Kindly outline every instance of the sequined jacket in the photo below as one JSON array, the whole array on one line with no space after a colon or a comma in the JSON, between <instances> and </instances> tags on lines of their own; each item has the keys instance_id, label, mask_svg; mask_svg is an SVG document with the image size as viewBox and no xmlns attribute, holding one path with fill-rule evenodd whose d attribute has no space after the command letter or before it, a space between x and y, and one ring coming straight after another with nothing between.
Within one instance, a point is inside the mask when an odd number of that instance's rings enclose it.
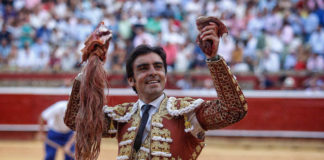
<instances>
[{"instance_id":1,"label":"sequined jacket","mask_svg":"<svg viewBox=\"0 0 324 160\"><path fill-rule=\"evenodd\" d=\"M204 139L200 139L190 133L192 127L186 116L187 113L194 112L201 127L205 130L219 129L230 125L239 121L247 114L247 103L243 94L235 78L225 62L222 57L219 61L206 61L216 90L217 91L218 99L207 101L201 99L166 97L162 102L157 112L152 116L151 125L151 130L138 152L132 148L140 122L140 116L138 103L126 103L110 107L104 106L105 117L107 124L104 130L103 137L116 137L118 141L118 155L117 159L121 160L132 159L181 159L183 160L196 159L204 146ZM75 80L65 116L65 122L71 129L75 130L75 118L78 111L80 98L79 93L80 85L80 81Z\"/></svg>"}]
</instances>

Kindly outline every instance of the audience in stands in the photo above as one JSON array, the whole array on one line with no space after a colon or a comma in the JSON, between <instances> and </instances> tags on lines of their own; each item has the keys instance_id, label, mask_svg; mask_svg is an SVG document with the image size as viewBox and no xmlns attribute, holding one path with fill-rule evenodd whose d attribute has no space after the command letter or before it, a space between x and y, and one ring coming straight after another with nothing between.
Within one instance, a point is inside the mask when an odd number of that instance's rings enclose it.
<instances>
[{"instance_id":1,"label":"audience in stands","mask_svg":"<svg viewBox=\"0 0 324 160\"><path fill-rule=\"evenodd\" d=\"M166 50L168 67L171 72L185 72L206 69L202 52L195 42L197 31L195 23L196 18L201 15L217 16L228 26L229 34L221 39L219 52L234 69L239 72L266 73L277 73L283 71L315 71L324 73L324 2L320 0L286 0L282 1L276 0L220 0L216 1L202 0L179 0L175 1L161 0L134 0L130 1L108 0L103 1L77 0L52 0L20 1L2 0L0 6L0 62L1 70L18 71L57 71L72 72L80 68L80 49L90 32L102 21L113 31L113 40L108 52L106 69L113 72L123 72L126 57L131 49L142 43L161 46Z\"/></svg>"}]
</instances>

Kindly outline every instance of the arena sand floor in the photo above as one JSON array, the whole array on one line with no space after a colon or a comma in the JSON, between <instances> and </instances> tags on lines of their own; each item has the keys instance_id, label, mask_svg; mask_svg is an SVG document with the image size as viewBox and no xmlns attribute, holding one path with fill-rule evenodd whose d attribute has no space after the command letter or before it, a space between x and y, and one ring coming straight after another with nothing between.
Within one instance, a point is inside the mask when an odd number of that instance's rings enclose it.
<instances>
[{"instance_id":1,"label":"arena sand floor","mask_svg":"<svg viewBox=\"0 0 324 160\"><path fill-rule=\"evenodd\" d=\"M324 160L324 139L284 139L262 138L232 138L206 137L206 145L198 159L201 160ZM43 151L43 143L36 140L0 140L0 160L39 160L43 159L44 152ZM117 143L115 139L103 139L100 153L99 160L109 160L116 159L117 153ZM57 160L63 160L62 151L59 149Z\"/></svg>"}]
</instances>

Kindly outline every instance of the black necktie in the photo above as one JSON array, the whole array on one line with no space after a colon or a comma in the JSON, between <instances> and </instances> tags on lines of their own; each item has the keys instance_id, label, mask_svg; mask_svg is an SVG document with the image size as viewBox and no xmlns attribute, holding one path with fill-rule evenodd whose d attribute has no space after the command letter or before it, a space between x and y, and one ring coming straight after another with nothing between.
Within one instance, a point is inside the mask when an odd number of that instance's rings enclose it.
<instances>
[{"instance_id":1,"label":"black necktie","mask_svg":"<svg viewBox=\"0 0 324 160\"><path fill-rule=\"evenodd\" d=\"M138 131L137 135L135 139L134 146L134 150L135 148L136 152L138 151L142 143L142 139L144 130L146 126L146 125L149 115L148 111L149 111L152 105L145 104L143 107L143 113L140 125L140 127Z\"/></svg>"}]
</instances>

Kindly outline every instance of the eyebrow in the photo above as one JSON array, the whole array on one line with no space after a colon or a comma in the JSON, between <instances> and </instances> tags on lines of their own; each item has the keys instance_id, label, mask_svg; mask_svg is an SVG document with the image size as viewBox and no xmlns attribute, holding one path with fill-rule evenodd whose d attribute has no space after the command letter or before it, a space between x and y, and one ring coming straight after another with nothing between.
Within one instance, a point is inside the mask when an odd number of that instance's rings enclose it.
<instances>
[{"instance_id":1,"label":"eyebrow","mask_svg":"<svg viewBox=\"0 0 324 160\"><path fill-rule=\"evenodd\" d=\"M161 62L154 62L153 65L163 65L163 63Z\"/></svg>"},{"instance_id":2,"label":"eyebrow","mask_svg":"<svg viewBox=\"0 0 324 160\"><path fill-rule=\"evenodd\" d=\"M146 63L144 63L137 65L136 68L139 68L144 66L148 66L150 64ZM163 65L163 62L154 62L153 65Z\"/></svg>"}]
</instances>

